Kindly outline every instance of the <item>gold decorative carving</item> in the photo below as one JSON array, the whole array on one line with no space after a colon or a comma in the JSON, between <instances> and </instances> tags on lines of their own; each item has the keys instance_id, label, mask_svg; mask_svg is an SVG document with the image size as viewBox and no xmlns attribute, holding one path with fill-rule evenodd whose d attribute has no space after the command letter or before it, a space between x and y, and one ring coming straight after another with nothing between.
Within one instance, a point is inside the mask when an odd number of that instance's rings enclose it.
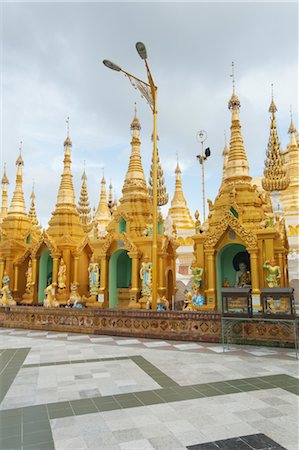
<instances>
[{"instance_id":1,"label":"gold decorative carving","mask_svg":"<svg viewBox=\"0 0 299 450\"><path fill-rule=\"evenodd\" d=\"M229 227L235 231L238 236L243 240L248 250L249 249L253 249L257 247L257 238L252 232L248 230L240 223L238 219L234 217L230 211L227 211L224 215L222 219L213 231L208 231L205 235L204 248L214 248L218 241L219 241L226 230Z\"/></svg>"}]
</instances>

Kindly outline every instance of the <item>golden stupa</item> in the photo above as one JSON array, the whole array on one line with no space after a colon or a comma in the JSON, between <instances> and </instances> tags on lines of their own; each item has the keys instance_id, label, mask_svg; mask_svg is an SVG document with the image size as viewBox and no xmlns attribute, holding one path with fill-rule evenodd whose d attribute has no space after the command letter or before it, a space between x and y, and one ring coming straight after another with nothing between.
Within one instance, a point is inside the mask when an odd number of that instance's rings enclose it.
<instances>
[{"instance_id":1,"label":"golden stupa","mask_svg":"<svg viewBox=\"0 0 299 450\"><path fill-rule=\"evenodd\" d=\"M255 306L260 307L260 289L267 286L262 264L267 260L275 260L280 267L282 275L281 280L281 286L287 286L288 282L287 266L286 262L288 249L284 220L274 219L269 199L253 183L249 173L249 166L243 141L239 114L240 102L234 90L228 105L231 115L231 129L229 151L225 150L222 182L214 203L209 202L209 213L208 218L202 231L193 237L195 244L196 267L203 268L203 293L208 301L201 309L212 309L221 308L221 289L225 286L234 287L236 282L236 273L241 262L245 263L251 274L250 283ZM267 170L270 164L265 168L265 174L269 183L275 183L276 172ZM281 186L287 185L287 178L284 171L279 173ZM268 161L272 157L268 152ZM275 156L278 156L275 148Z\"/></svg>"}]
</instances>

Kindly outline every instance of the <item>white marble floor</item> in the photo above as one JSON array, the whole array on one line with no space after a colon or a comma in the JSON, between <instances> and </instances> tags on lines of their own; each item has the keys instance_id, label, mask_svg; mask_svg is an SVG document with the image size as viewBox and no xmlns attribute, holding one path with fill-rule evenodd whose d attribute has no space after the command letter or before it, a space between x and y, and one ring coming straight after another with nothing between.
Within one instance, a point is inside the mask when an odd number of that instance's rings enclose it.
<instances>
[{"instance_id":1,"label":"white marble floor","mask_svg":"<svg viewBox=\"0 0 299 450\"><path fill-rule=\"evenodd\" d=\"M166 450L186 449L187 446L252 434L263 433L284 448L291 450L298 450L298 394L285 389L283 385L276 387L256 388L224 394L204 392L201 398L181 397L178 401L168 393L173 389L166 386L181 386L191 387L203 384L209 388L215 383L235 380L286 375L298 380L298 361L294 359L290 350L279 350L279 358L276 349L247 348L247 353L237 347L226 353L216 351L198 352L197 343L176 342L176 348L161 347L150 340L141 346L124 338L121 345L111 345L112 337L87 337L56 333L47 333L22 330L10 330L0 329L0 350L30 348L28 355L17 373L0 406L1 413L21 408L54 403L59 411L61 401L61 414L55 410L56 416L48 416L53 441L36 443L27 448L22 440L19 448L36 450L51 449L54 445L56 450L122 449L129 450L157 449ZM96 404L97 399L106 397L118 403L110 410L99 410L89 413L84 405L84 398ZM147 398L138 406L119 402L119 394L126 393L135 399L134 395L144 391ZM164 393L163 401L150 404L151 394L155 400L161 389ZM77 410L69 404L75 399L83 401ZM144 363L136 364L133 357L143 357ZM40 435L37 431L33 430L32 437ZM220 346L211 345L208 347L220 349Z\"/></svg>"}]
</instances>

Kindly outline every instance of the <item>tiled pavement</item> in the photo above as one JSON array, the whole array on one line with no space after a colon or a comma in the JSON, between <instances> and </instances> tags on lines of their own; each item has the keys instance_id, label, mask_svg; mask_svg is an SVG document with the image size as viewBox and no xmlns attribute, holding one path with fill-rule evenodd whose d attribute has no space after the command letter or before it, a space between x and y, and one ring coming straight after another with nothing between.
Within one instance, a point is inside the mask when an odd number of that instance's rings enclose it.
<instances>
[{"instance_id":1,"label":"tiled pavement","mask_svg":"<svg viewBox=\"0 0 299 450\"><path fill-rule=\"evenodd\" d=\"M202 450L222 448L242 450L249 447L241 436L251 436L251 442L257 442L256 447L248 448L285 448L291 450L298 449L298 367L289 350L270 349L266 357L249 354L249 349L238 348L226 354L209 349L199 352L194 343L175 343L170 346L149 346L153 341L142 340L142 346L127 339L41 332L2 330L0 334L0 387L1 402L0 409L0 449L83 449L185 449L193 445ZM253 435L265 435L276 443L276 447L262 447L261 437L254 440Z\"/></svg>"},{"instance_id":2,"label":"tiled pavement","mask_svg":"<svg viewBox=\"0 0 299 450\"><path fill-rule=\"evenodd\" d=\"M71 342L72 341L85 343L104 344L110 346L119 346L139 348L150 348L179 351L189 351L201 353L222 353L223 349L222 345L218 344L167 340L150 339L142 338L132 338L116 336L94 335L81 334L44 331L20 330L12 329L6 330L0 329L0 333L10 334L10 336L29 337L38 339L43 338L54 340ZM278 357L279 359L282 355L285 357L295 358L296 355L294 350L272 347L268 347L240 345L231 345L228 349L226 348L225 352L237 352L244 355Z\"/></svg>"}]
</instances>

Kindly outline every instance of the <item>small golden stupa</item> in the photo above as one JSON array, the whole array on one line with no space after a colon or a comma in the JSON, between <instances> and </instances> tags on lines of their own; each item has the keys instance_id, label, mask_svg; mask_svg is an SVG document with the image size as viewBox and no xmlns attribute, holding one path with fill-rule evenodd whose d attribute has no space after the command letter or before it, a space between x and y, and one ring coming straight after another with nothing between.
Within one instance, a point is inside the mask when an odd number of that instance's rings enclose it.
<instances>
[{"instance_id":1,"label":"small golden stupa","mask_svg":"<svg viewBox=\"0 0 299 450\"><path fill-rule=\"evenodd\" d=\"M236 278L240 263L244 263L248 271L254 304L258 308L260 304L260 289L267 286L263 264L266 260L275 260L280 267L282 275L281 280L281 286L288 286L287 262L288 245L285 230L284 219L276 220L273 215L271 205L268 198L253 183L249 173L249 166L243 141L239 114L240 103L233 84L233 93L228 104L231 115L231 129L229 152L225 148L222 182L214 203L209 202L209 214L203 232L194 235L196 266L204 269L203 276L203 293L207 300L207 304L200 309L221 309L221 287L236 286ZM269 170L271 166L270 160L274 155L268 151L265 172L268 184L275 183L276 171ZM287 186L287 176L283 169L279 171L280 187ZM271 142L275 142L275 133L271 130ZM275 146L275 159L280 158ZM274 118L271 125L274 126Z\"/></svg>"}]
</instances>

